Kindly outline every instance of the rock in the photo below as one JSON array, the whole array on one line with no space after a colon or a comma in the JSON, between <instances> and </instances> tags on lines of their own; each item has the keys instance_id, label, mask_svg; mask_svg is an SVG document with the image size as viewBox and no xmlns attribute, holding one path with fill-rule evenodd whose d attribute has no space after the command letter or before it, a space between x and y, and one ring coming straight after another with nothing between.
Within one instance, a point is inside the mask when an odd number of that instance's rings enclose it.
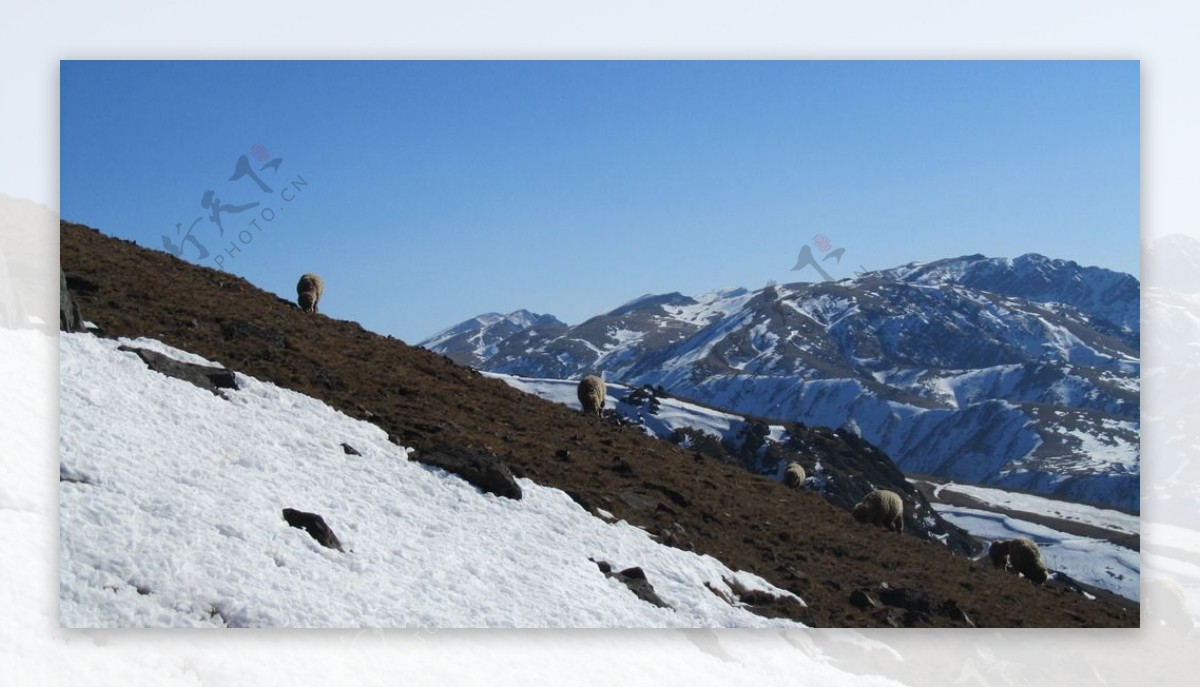
<instances>
[{"instance_id":1,"label":"rock","mask_svg":"<svg viewBox=\"0 0 1200 688\"><path fill-rule=\"evenodd\" d=\"M649 489L654 490L664 495L674 503L680 506L685 507L690 506L691 500L681 493L667 486L646 481L643 481L643 486Z\"/></svg>"},{"instance_id":2,"label":"rock","mask_svg":"<svg viewBox=\"0 0 1200 688\"><path fill-rule=\"evenodd\" d=\"M233 372L223 368L181 362L160 353L140 348L121 345L118 350L134 353L151 369L165 375L186 381L219 396L218 389L239 389Z\"/></svg>"},{"instance_id":3,"label":"rock","mask_svg":"<svg viewBox=\"0 0 1200 688\"><path fill-rule=\"evenodd\" d=\"M876 599L866 590L861 588L853 591L849 598L850 604L861 610L880 608L881 603Z\"/></svg>"},{"instance_id":4,"label":"rock","mask_svg":"<svg viewBox=\"0 0 1200 688\"><path fill-rule=\"evenodd\" d=\"M638 491L628 490L619 494L620 499L630 506L638 510L655 511L661 506L661 502L653 497Z\"/></svg>"},{"instance_id":5,"label":"rock","mask_svg":"<svg viewBox=\"0 0 1200 688\"><path fill-rule=\"evenodd\" d=\"M91 477L60 462L60 482L74 483L91 485L96 484Z\"/></svg>"},{"instance_id":6,"label":"rock","mask_svg":"<svg viewBox=\"0 0 1200 688\"><path fill-rule=\"evenodd\" d=\"M80 309L70 293L65 273L60 269L60 330L66 332L84 332L86 329Z\"/></svg>"},{"instance_id":7,"label":"rock","mask_svg":"<svg viewBox=\"0 0 1200 688\"><path fill-rule=\"evenodd\" d=\"M350 455L361 456L360 452L348 444L343 442L341 445L345 454Z\"/></svg>"},{"instance_id":8,"label":"rock","mask_svg":"<svg viewBox=\"0 0 1200 688\"><path fill-rule=\"evenodd\" d=\"M484 491L503 497L518 500L522 498L522 491L507 465L496 456L477 452L467 449L441 447L428 452L422 452L413 457L417 462L443 469L455 474Z\"/></svg>"},{"instance_id":9,"label":"rock","mask_svg":"<svg viewBox=\"0 0 1200 688\"><path fill-rule=\"evenodd\" d=\"M947 600L941 605L939 610L941 614L955 621L961 622L974 629L975 625L965 612L958 605L956 601L952 600Z\"/></svg>"},{"instance_id":10,"label":"rock","mask_svg":"<svg viewBox=\"0 0 1200 688\"><path fill-rule=\"evenodd\" d=\"M566 494L578 505L586 511L590 513L594 511L589 500L580 493L573 490L565 490Z\"/></svg>"},{"instance_id":11,"label":"rock","mask_svg":"<svg viewBox=\"0 0 1200 688\"><path fill-rule=\"evenodd\" d=\"M880 601L887 606L900 608L906 610L927 614L931 612L931 605L928 595L922 591L910 588L883 589L878 592Z\"/></svg>"},{"instance_id":12,"label":"rock","mask_svg":"<svg viewBox=\"0 0 1200 688\"><path fill-rule=\"evenodd\" d=\"M320 515L288 508L284 508L282 512L285 520L291 527L303 529L307 532L322 546L344 552L343 548L336 536Z\"/></svg>"},{"instance_id":13,"label":"rock","mask_svg":"<svg viewBox=\"0 0 1200 688\"><path fill-rule=\"evenodd\" d=\"M597 561L598 568L607 576L621 581L639 598L656 606L667 609L671 609L657 594L648 580L643 570L639 567L632 567L613 574L611 564L604 561Z\"/></svg>"},{"instance_id":14,"label":"rock","mask_svg":"<svg viewBox=\"0 0 1200 688\"><path fill-rule=\"evenodd\" d=\"M609 467L612 471L618 474L631 476L634 474L634 470L630 464L621 457L617 456L618 457L613 457L612 462Z\"/></svg>"}]
</instances>

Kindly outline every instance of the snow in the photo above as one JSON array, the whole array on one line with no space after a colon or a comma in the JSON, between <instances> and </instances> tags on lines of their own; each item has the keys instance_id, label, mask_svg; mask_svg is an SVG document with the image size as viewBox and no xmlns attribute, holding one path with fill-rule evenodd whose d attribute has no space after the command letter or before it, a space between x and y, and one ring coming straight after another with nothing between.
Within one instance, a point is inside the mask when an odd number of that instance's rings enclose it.
<instances>
[{"instance_id":1,"label":"snow","mask_svg":"<svg viewBox=\"0 0 1200 688\"><path fill-rule=\"evenodd\" d=\"M755 293L742 288L729 288L699 295L694 298L695 304L683 305L666 304L662 306L663 312L677 320L699 326L704 326L717 319L724 319L742 310L746 303L754 297Z\"/></svg>"},{"instance_id":2,"label":"snow","mask_svg":"<svg viewBox=\"0 0 1200 688\"><path fill-rule=\"evenodd\" d=\"M117 341L67 334L61 336L60 443L60 514L60 623L66 627L399 627L422 628L512 627L799 627L791 621L765 619L724 601L705 586L729 592L724 579L778 595L789 595L752 574L732 571L713 558L658 545L641 530L624 522L608 523L585 512L561 491L522 480L523 500L509 500L484 493L455 476L408 460L409 450L391 444L382 429L348 417L314 399L238 374L239 389L219 396L149 370L134 354L117 351ZM603 576L593 559L609 561L616 570L639 565L671 610L644 603L618 581ZM306 532L287 526L280 514L285 507L320 513L342 542L345 553L321 547ZM181 360L203 360L161 344L140 339L138 343ZM357 448L362 456L345 455L342 442Z\"/></svg>"},{"instance_id":3,"label":"snow","mask_svg":"<svg viewBox=\"0 0 1200 688\"><path fill-rule=\"evenodd\" d=\"M1039 496L979 486L948 483L934 488L934 495L941 498L944 493L956 493L968 496L995 507L1044 515L1128 534L1138 534L1140 530L1140 516L1109 509L1051 499Z\"/></svg>"}]
</instances>

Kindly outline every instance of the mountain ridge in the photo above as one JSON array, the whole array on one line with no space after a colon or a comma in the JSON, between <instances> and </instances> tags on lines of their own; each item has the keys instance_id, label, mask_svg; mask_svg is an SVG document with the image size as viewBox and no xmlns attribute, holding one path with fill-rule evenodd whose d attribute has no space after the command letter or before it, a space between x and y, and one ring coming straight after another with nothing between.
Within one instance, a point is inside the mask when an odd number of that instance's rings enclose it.
<instances>
[{"instance_id":1,"label":"mountain ridge","mask_svg":"<svg viewBox=\"0 0 1200 688\"><path fill-rule=\"evenodd\" d=\"M690 297L675 293L644 296L560 332L517 331L480 352L434 344L433 350L481 370L522 376L566 379L596 372L632 386L651 384L729 411L818 426L853 426L893 457L903 470L1024 489L1136 511L1139 503L1138 441L1140 400L1139 283L1133 276L1029 254L1012 260L967 256L879 271L836 282L772 285L758 290L730 289ZM1106 461L1091 461L1086 453L1097 446Z\"/></svg>"}]
</instances>

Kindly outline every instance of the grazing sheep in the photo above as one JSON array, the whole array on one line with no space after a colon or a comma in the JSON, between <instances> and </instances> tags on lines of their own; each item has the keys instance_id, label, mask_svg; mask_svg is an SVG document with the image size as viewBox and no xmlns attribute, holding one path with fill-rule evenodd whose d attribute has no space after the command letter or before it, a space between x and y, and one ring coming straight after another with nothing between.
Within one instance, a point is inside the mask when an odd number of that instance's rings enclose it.
<instances>
[{"instance_id":1,"label":"grazing sheep","mask_svg":"<svg viewBox=\"0 0 1200 688\"><path fill-rule=\"evenodd\" d=\"M786 466L783 476L783 481L786 486L797 489L802 487L806 478L806 473L803 467L799 463L793 462Z\"/></svg>"},{"instance_id":2,"label":"grazing sheep","mask_svg":"<svg viewBox=\"0 0 1200 688\"><path fill-rule=\"evenodd\" d=\"M991 543L988 550L988 557L995 568L1007 569L1008 563L1008 551L1009 541L1005 540L999 540Z\"/></svg>"},{"instance_id":3,"label":"grazing sheep","mask_svg":"<svg viewBox=\"0 0 1200 688\"><path fill-rule=\"evenodd\" d=\"M582 407L583 412L589 415L600 416L605 403L605 384L599 376L590 375L583 378L577 387L577 395Z\"/></svg>"},{"instance_id":4,"label":"grazing sheep","mask_svg":"<svg viewBox=\"0 0 1200 688\"><path fill-rule=\"evenodd\" d=\"M324 286L322 278L316 274L306 273L300 279L297 285L298 301L300 308L306 312L316 313L318 302L323 293Z\"/></svg>"},{"instance_id":5,"label":"grazing sheep","mask_svg":"<svg viewBox=\"0 0 1200 688\"><path fill-rule=\"evenodd\" d=\"M1025 538L1014 538L1016 539L994 541L989 548L989 557L994 566L1023 575L1038 586L1042 584L1048 579L1048 572L1041 559L1039 550L1035 543Z\"/></svg>"},{"instance_id":6,"label":"grazing sheep","mask_svg":"<svg viewBox=\"0 0 1200 688\"><path fill-rule=\"evenodd\" d=\"M899 533L903 533L903 518L904 508L903 501L897 493L887 490L877 489L867 494L852 510L852 516L860 523L869 523L883 526L888 529Z\"/></svg>"}]
</instances>

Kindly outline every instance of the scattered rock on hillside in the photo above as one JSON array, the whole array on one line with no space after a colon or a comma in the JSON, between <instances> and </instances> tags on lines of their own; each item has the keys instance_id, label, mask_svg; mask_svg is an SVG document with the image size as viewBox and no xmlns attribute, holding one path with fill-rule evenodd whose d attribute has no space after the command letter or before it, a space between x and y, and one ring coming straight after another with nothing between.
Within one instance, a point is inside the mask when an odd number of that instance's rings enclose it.
<instances>
[{"instance_id":1,"label":"scattered rock on hillside","mask_svg":"<svg viewBox=\"0 0 1200 688\"><path fill-rule=\"evenodd\" d=\"M162 374L180 379L219 395L218 389L239 389L233 372L223 368L198 365L179 361L157 352L130 346L120 345L117 350L134 353L150 368Z\"/></svg>"},{"instance_id":2,"label":"scattered rock on hillside","mask_svg":"<svg viewBox=\"0 0 1200 688\"><path fill-rule=\"evenodd\" d=\"M471 450L443 446L428 452L420 452L409 456L421 463L443 469L455 474L486 492L516 500L522 499L522 491L508 466L496 456L477 452Z\"/></svg>"},{"instance_id":3,"label":"scattered rock on hillside","mask_svg":"<svg viewBox=\"0 0 1200 688\"><path fill-rule=\"evenodd\" d=\"M285 520L291 527L302 529L306 531L322 546L344 552L342 545L331 529L320 515L313 513L300 511L285 507L282 512Z\"/></svg>"},{"instance_id":4,"label":"scattered rock on hillside","mask_svg":"<svg viewBox=\"0 0 1200 688\"><path fill-rule=\"evenodd\" d=\"M639 567L633 567L614 573L611 564L605 561L596 561L597 565L606 576L617 579L626 585L637 597L658 607L669 609L672 608L658 596L653 587L649 582L643 570Z\"/></svg>"},{"instance_id":5,"label":"scattered rock on hillside","mask_svg":"<svg viewBox=\"0 0 1200 688\"><path fill-rule=\"evenodd\" d=\"M66 332L82 332L86 330L80 309L70 293L65 273L60 268L60 302L59 306L60 324L60 330Z\"/></svg>"},{"instance_id":6,"label":"scattered rock on hillside","mask_svg":"<svg viewBox=\"0 0 1200 688\"><path fill-rule=\"evenodd\" d=\"M971 627L976 626L954 600L948 599L936 604L927 592L913 588L891 588L885 583L878 586L854 589L849 596L849 603L858 609L871 612L881 621L888 625L909 627L937 625L941 626L947 624L934 622L934 616L944 617L953 622Z\"/></svg>"}]
</instances>

